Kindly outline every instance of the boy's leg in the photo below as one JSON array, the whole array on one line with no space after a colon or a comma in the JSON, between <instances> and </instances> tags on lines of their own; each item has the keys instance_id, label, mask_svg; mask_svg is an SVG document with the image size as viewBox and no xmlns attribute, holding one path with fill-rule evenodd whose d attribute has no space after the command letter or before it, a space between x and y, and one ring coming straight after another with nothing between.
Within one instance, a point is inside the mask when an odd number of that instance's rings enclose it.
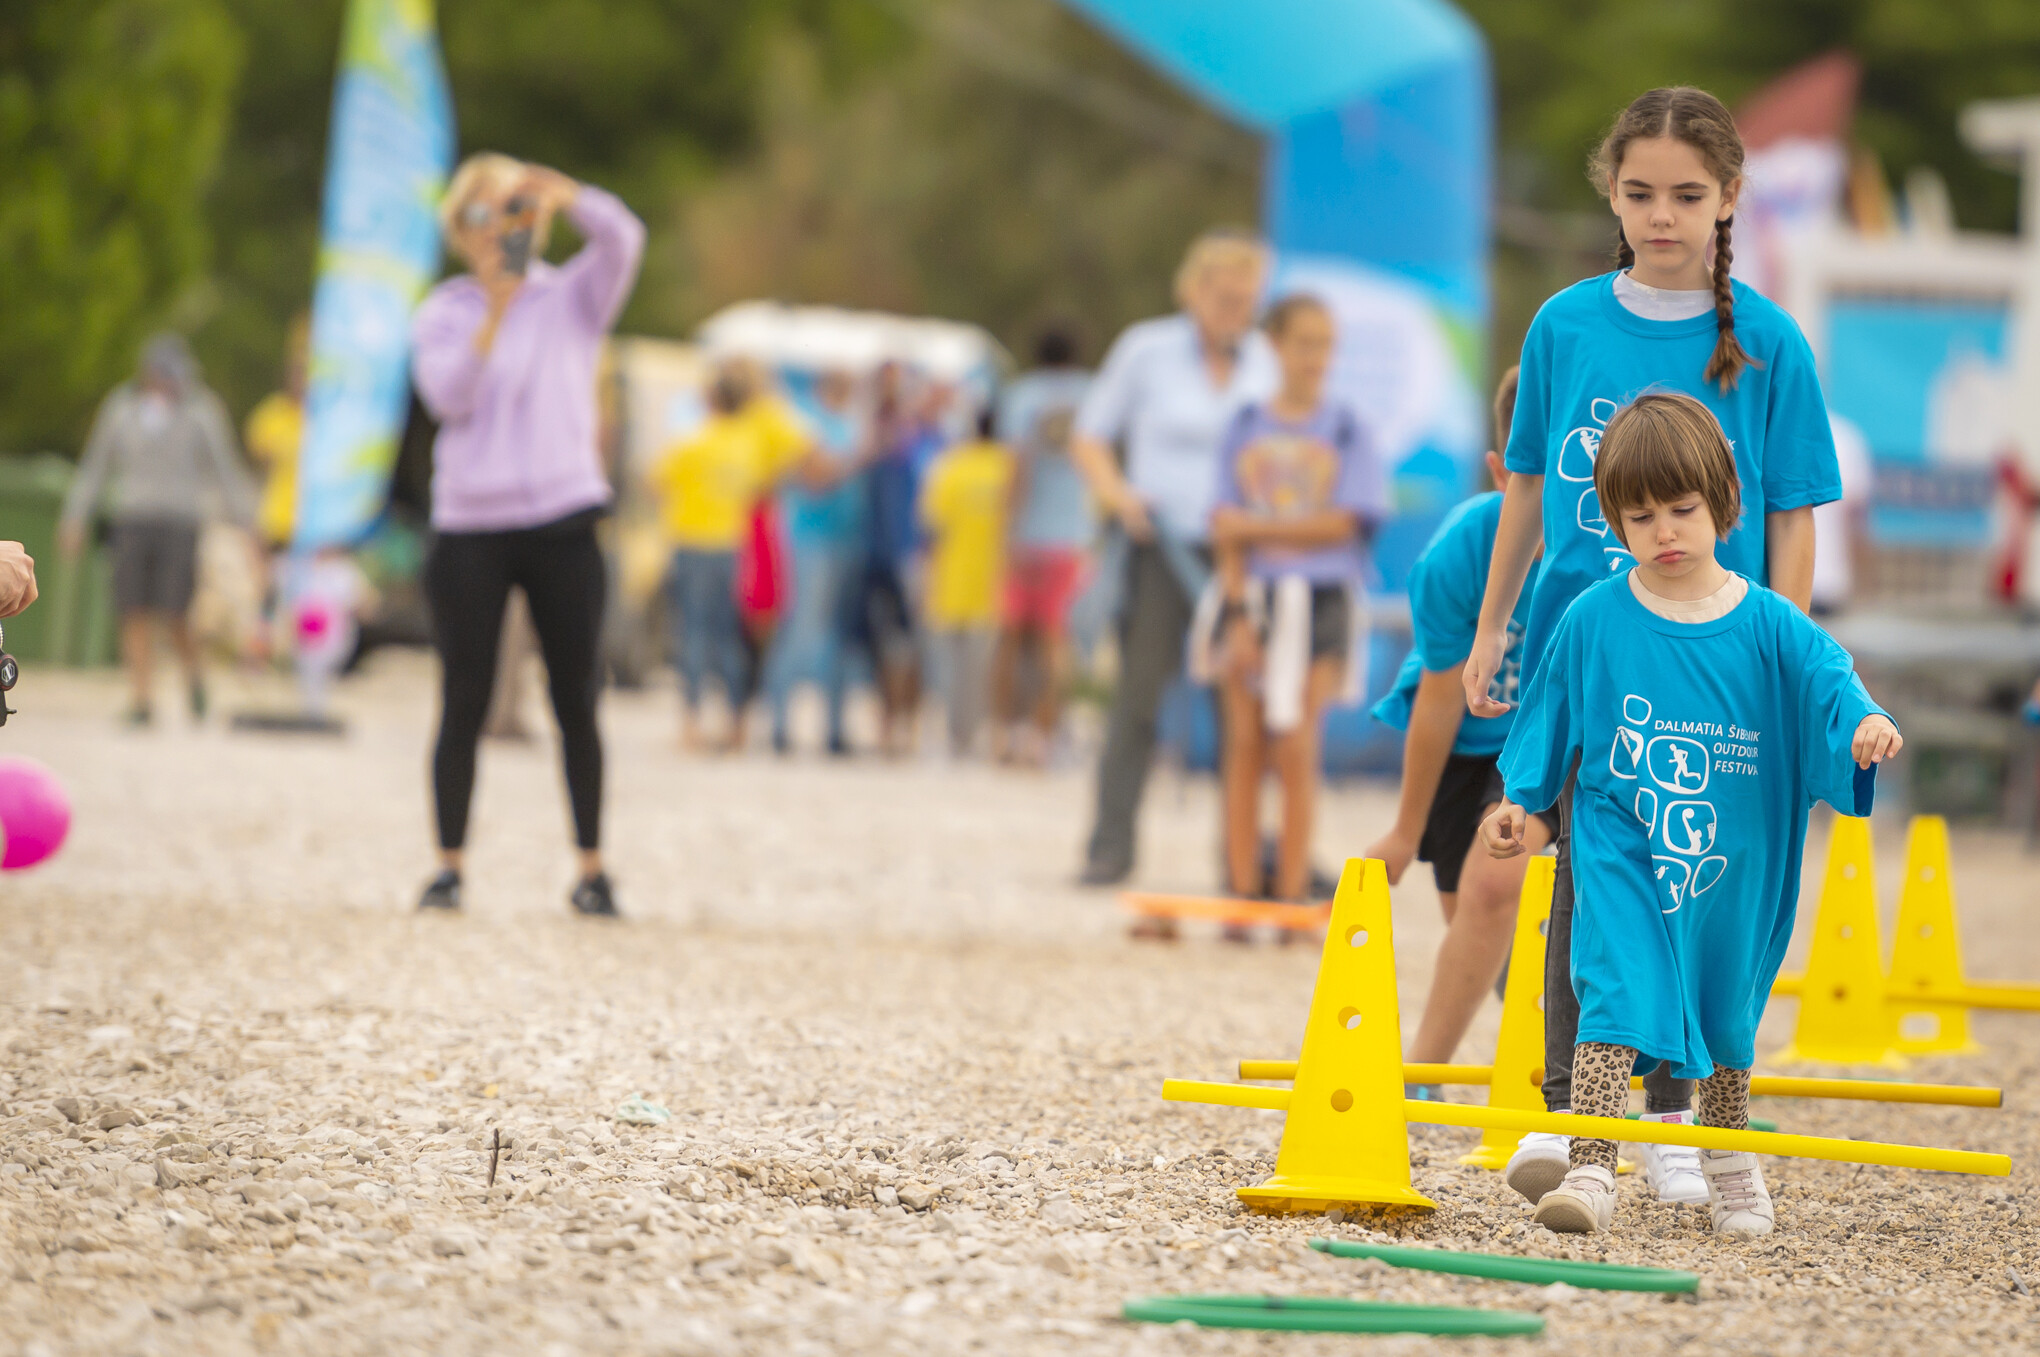
<instances>
[{"instance_id":1,"label":"boy's leg","mask_svg":"<svg viewBox=\"0 0 2040 1357\"><path fill-rule=\"evenodd\" d=\"M1576 1115L1622 1118L1627 1105L1630 1077L1638 1053L1633 1048L1609 1043L1580 1042L1575 1049L1572 1073L1573 1109ZM1570 1162L1575 1167L1593 1163L1613 1174L1616 1166L1615 1141L1576 1136L1571 1139Z\"/></svg>"},{"instance_id":2,"label":"boy's leg","mask_svg":"<svg viewBox=\"0 0 2040 1357\"><path fill-rule=\"evenodd\" d=\"M1575 1110L1573 1064L1580 1008L1572 984L1570 965L1571 928L1574 894L1571 866L1571 816L1573 777L1569 774L1557 804L1560 826L1557 844L1553 899L1546 932L1545 977L1545 1077L1542 1091L1548 1111Z\"/></svg>"},{"instance_id":3,"label":"boy's leg","mask_svg":"<svg viewBox=\"0 0 2040 1357\"><path fill-rule=\"evenodd\" d=\"M1415 1063L1449 1063L1508 955L1528 856L1496 860L1477 844L1471 844L1465 854L1455 909L1448 917L1448 929L1439 949L1429 992L1409 1059ZM1540 852L1550 839L1542 821L1533 816L1528 820L1527 837L1530 853Z\"/></svg>"}]
</instances>

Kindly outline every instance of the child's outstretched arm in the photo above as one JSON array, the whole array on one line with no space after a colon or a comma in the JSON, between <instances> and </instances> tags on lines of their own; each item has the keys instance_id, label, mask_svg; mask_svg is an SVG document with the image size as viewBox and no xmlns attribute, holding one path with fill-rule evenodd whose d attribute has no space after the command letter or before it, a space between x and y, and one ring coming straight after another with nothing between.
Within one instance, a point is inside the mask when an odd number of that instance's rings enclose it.
<instances>
[{"instance_id":1,"label":"child's outstretched arm","mask_svg":"<svg viewBox=\"0 0 2040 1357\"><path fill-rule=\"evenodd\" d=\"M1858 767L1867 769L1897 755L1903 747L1902 737L1892 720L1881 714L1874 713L1863 718L1856 728L1852 743L1852 756Z\"/></svg>"}]
</instances>

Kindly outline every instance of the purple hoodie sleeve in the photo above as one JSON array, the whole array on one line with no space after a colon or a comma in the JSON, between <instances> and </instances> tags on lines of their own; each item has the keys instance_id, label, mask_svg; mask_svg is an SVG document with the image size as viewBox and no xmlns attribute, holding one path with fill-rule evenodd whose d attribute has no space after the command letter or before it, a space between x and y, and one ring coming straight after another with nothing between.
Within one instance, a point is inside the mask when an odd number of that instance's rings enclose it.
<instances>
[{"instance_id":1,"label":"purple hoodie sleeve","mask_svg":"<svg viewBox=\"0 0 2040 1357\"><path fill-rule=\"evenodd\" d=\"M603 190L584 184L566 213L586 238L586 244L562 267L580 315L599 332L606 332L615 322L633 288L646 237L645 226L620 199Z\"/></svg>"},{"instance_id":2,"label":"purple hoodie sleeve","mask_svg":"<svg viewBox=\"0 0 2040 1357\"><path fill-rule=\"evenodd\" d=\"M441 424L464 422L474 413L487 356L477 352L473 340L485 314L478 300L456 292L457 280L434 289L415 313L412 326L413 375L421 400Z\"/></svg>"}]
</instances>

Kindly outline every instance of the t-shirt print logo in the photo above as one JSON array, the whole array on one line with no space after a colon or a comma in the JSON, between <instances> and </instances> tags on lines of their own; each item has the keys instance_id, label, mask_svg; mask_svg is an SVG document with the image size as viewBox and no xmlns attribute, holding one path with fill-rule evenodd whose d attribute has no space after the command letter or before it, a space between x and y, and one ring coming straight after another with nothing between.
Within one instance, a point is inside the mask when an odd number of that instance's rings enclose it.
<instances>
[{"instance_id":1,"label":"t-shirt print logo","mask_svg":"<svg viewBox=\"0 0 2040 1357\"><path fill-rule=\"evenodd\" d=\"M1610 755L1610 770L1617 778L1636 779L1639 775L1639 768L1645 753L1645 739L1641 734L1626 727L1617 727Z\"/></svg>"},{"instance_id":2,"label":"t-shirt print logo","mask_svg":"<svg viewBox=\"0 0 2040 1357\"><path fill-rule=\"evenodd\" d=\"M1652 859L1655 880L1662 886L1672 902L1671 907L1660 910L1665 914L1675 913L1685 902L1687 888L1691 878L1691 869L1688 863L1681 859L1654 855Z\"/></svg>"},{"instance_id":3,"label":"t-shirt print logo","mask_svg":"<svg viewBox=\"0 0 2040 1357\"><path fill-rule=\"evenodd\" d=\"M1617 726L1609 758L1609 769L1614 776L1629 780L1637 779L1645 753L1645 736L1627 726ZM1648 728L1653 706L1646 697L1629 693L1622 699L1622 719L1630 725ZM1656 801L1654 796L1651 803L1654 815ZM1638 813L1642 816L1642 806L1639 798Z\"/></svg>"},{"instance_id":4,"label":"t-shirt print logo","mask_svg":"<svg viewBox=\"0 0 2040 1357\"><path fill-rule=\"evenodd\" d=\"M1591 484L1601 439L1606 425L1618 408L1616 400L1597 398L1589 402L1589 425L1573 428L1561 443L1557 474L1561 480Z\"/></svg>"},{"instance_id":5,"label":"t-shirt print logo","mask_svg":"<svg viewBox=\"0 0 2040 1357\"><path fill-rule=\"evenodd\" d=\"M1662 831L1664 846L1677 854L1696 857L1706 854L1714 845L1718 826L1714 805L1704 801L1675 801L1666 806Z\"/></svg>"},{"instance_id":6,"label":"t-shirt print logo","mask_svg":"<svg viewBox=\"0 0 2040 1357\"><path fill-rule=\"evenodd\" d=\"M1588 403L1588 423L1571 430L1562 441L1557 460L1558 480L1584 486L1576 503L1576 522L1581 530L1604 540L1603 549L1607 569L1612 573L1627 566L1633 560L1618 536L1614 543L1608 543L1609 528L1592 482L1599 449L1605 427L1619 407L1616 400L1595 397Z\"/></svg>"},{"instance_id":7,"label":"t-shirt print logo","mask_svg":"<svg viewBox=\"0 0 2040 1357\"><path fill-rule=\"evenodd\" d=\"M1659 736L1649 742L1647 757L1648 768L1654 781L1667 790L1689 796L1703 792L1708 785L1709 769L1709 756L1705 746L1697 740L1679 736Z\"/></svg>"}]
</instances>

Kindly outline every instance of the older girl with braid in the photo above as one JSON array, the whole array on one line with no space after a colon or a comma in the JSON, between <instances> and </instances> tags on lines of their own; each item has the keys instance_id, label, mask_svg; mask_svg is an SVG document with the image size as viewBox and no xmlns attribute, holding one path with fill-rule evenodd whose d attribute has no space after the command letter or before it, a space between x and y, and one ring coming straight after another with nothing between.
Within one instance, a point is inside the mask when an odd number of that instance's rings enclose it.
<instances>
[{"instance_id":1,"label":"older girl with braid","mask_svg":"<svg viewBox=\"0 0 2040 1357\"><path fill-rule=\"evenodd\" d=\"M1569 605L1588 588L1637 564L1603 510L1593 482L1603 431L1617 410L1650 389L1681 392L1702 402L1727 433L1740 486L1742 521L1719 545L1722 564L1806 610L1810 602L1814 506L1841 498L1838 463L1810 349L1790 316L1730 276L1734 213L1743 184L1744 149L1731 116L1718 100L1698 88L1651 89L1626 107L1590 161L1590 175L1618 218L1617 270L1574 285L1545 302L1525 339L1514 419L1504 460L1510 472L1476 638L1462 676L1471 714L1493 718L1509 708L1489 695L1508 643L1508 624L1541 539L1544 549L1521 647L1521 684L1526 691L1551 653L1552 636ZM1559 798L1558 878L1547 936L1545 1102L1552 1111L1571 1111L1578 1008L1572 977L1571 779ZM1565 1137L1527 1135L1505 1173L1509 1183L1535 1202L1568 1172ZM1640 1156L1661 1201L1705 1201L1698 1158L1690 1149L1642 1146ZM1646 1117L1690 1121L1693 1084L1659 1066L1645 1073Z\"/></svg>"}]
</instances>

